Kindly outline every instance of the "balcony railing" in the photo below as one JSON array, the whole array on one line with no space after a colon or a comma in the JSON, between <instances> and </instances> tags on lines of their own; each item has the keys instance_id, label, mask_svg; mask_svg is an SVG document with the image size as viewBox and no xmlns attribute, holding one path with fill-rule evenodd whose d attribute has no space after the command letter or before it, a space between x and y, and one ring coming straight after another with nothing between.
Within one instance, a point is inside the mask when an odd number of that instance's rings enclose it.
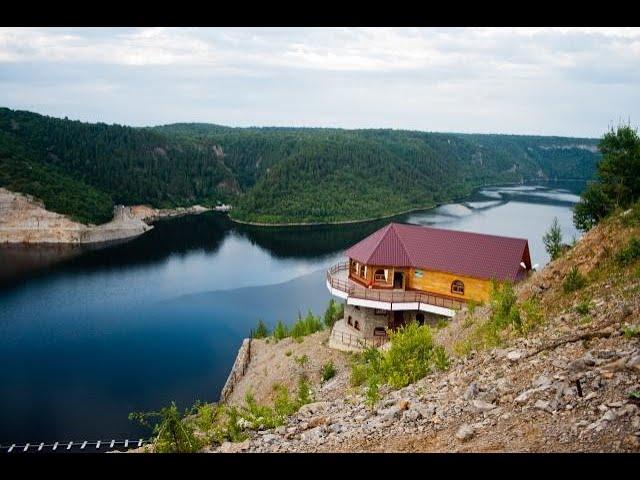
<instances>
[{"instance_id":1,"label":"balcony railing","mask_svg":"<svg viewBox=\"0 0 640 480\"><path fill-rule=\"evenodd\" d=\"M456 310L460 309L465 305L465 301L450 298L436 294L416 291L394 290L386 290L359 286L349 281L348 276L349 267L348 262L341 262L334 265L329 268L326 275L328 284L333 288L348 294L348 296L361 299L392 303L401 303L418 302ZM337 277L342 270L347 272L346 279Z\"/></svg>"}]
</instances>

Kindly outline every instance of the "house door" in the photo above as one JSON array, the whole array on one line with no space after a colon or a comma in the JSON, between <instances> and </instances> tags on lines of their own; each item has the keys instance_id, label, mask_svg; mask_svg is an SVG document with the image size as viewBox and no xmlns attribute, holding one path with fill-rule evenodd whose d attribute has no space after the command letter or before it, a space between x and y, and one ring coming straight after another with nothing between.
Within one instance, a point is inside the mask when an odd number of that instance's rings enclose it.
<instances>
[{"instance_id":1,"label":"house door","mask_svg":"<svg viewBox=\"0 0 640 480\"><path fill-rule=\"evenodd\" d=\"M400 327L404 324L404 316L403 311L394 311L393 314L393 319L392 330L398 329Z\"/></svg>"},{"instance_id":2,"label":"house door","mask_svg":"<svg viewBox=\"0 0 640 480\"><path fill-rule=\"evenodd\" d=\"M394 278L393 285L394 289L403 289L404 287L404 276L403 272L394 272Z\"/></svg>"}]
</instances>

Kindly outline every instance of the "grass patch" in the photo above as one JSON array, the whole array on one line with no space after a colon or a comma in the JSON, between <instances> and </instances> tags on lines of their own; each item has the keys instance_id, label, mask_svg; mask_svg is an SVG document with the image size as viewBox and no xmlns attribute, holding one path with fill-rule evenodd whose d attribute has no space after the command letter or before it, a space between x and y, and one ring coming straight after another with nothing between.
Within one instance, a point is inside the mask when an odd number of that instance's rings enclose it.
<instances>
[{"instance_id":1,"label":"grass patch","mask_svg":"<svg viewBox=\"0 0 640 480\"><path fill-rule=\"evenodd\" d=\"M622 330L623 333L626 338L632 338L640 336L640 326L633 326L623 325Z\"/></svg>"},{"instance_id":2,"label":"grass patch","mask_svg":"<svg viewBox=\"0 0 640 480\"><path fill-rule=\"evenodd\" d=\"M584 276L579 272L577 266L573 266L565 278L562 285L564 293L569 293L578 290L582 288L586 285L586 280Z\"/></svg>"},{"instance_id":3,"label":"grass patch","mask_svg":"<svg viewBox=\"0 0 640 480\"><path fill-rule=\"evenodd\" d=\"M304 368L308 363L309 362L309 358L307 354L305 354L299 357L294 357L294 360L299 366Z\"/></svg>"},{"instance_id":4,"label":"grass patch","mask_svg":"<svg viewBox=\"0 0 640 480\"><path fill-rule=\"evenodd\" d=\"M336 374L336 370L334 365L332 361L329 361L322 366L321 371L321 378L323 382L325 382L329 380L335 376Z\"/></svg>"},{"instance_id":5,"label":"grass patch","mask_svg":"<svg viewBox=\"0 0 640 480\"><path fill-rule=\"evenodd\" d=\"M634 237L628 242L627 246L619 251L616 255L616 262L621 266L626 266L631 264L640 259L640 239Z\"/></svg>"},{"instance_id":6,"label":"grass patch","mask_svg":"<svg viewBox=\"0 0 640 480\"><path fill-rule=\"evenodd\" d=\"M583 301L579 303L576 307L576 312L582 316L586 315L590 312L591 306L591 302L587 300L583 300Z\"/></svg>"}]
</instances>

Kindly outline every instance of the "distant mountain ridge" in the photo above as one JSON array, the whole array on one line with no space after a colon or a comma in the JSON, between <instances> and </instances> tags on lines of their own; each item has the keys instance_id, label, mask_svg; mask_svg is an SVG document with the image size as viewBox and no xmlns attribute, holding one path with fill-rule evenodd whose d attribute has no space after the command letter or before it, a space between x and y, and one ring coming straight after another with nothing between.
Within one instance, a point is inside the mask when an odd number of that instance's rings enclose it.
<instances>
[{"instance_id":1,"label":"distant mountain ridge","mask_svg":"<svg viewBox=\"0 0 640 480\"><path fill-rule=\"evenodd\" d=\"M327 128L265 127L241 128L199 123L183 123L143 128L81 122L0 108L0 186L39 197L49 209L83 222L103 223L111 219L114 204L147 204L162 208L199 204L232 203L232 219L262 223L313 223L357 220L384 216L412 209L423 208L464 196L476 187L492 183L558 179L591 179L600 156L597 150L598 139L515 135L442 133L381 129L352 130Z\"/></svg>"}]
</instances>

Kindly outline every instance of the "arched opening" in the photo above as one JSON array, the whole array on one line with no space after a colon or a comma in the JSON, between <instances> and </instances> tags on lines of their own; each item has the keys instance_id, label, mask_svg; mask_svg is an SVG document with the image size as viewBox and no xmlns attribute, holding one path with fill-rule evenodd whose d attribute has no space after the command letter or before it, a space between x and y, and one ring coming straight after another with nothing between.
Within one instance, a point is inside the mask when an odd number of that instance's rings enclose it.
<instances>
[{"instance_id":1,"label":"arched opening","mask_svg":"<svg viewBox=\"0 0 640 480\"><path fill-rule=\"evenodd\" d=\"M357 330L360 330L359 325L359 323L357 319L354 324L354 328Z\"/></svg>"},{"instance_id":2,"label":"arched opening","mask_svg":"<svg viewBox=\"0 0 640 480\"><path fill-rule=\"evenodd\" d=\"M348 325L352 325L352 316L349 315L347 321Z\"/></svg>"},{"instance_id":3,"label":"arched opening","mask_svg":"<svg viewBox=\"0 0 640 480\"><path fill-rule=\"evenodd\" d=\"M417 313L416 316L416 320L419 325L424 325L425 317L423 313Z\"/></svg>"},{"instance_id":4,"label":"arched opening","mask_svg":"<svg viewBox=\"0 0 640 480\"><path fill-rule=\"evenodd\" d=\"M464 295L464 284L462 281L458 280L454 280L451 285L451 292L455 294Z\"/></svg>"}]
</instances>

